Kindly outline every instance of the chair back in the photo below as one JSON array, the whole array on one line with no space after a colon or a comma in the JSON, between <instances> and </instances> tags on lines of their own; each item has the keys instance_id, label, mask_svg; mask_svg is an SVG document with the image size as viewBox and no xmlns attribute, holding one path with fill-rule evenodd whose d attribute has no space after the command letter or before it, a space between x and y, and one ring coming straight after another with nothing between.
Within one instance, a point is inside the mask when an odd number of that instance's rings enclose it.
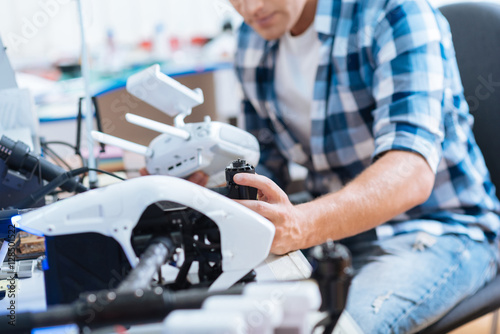
<instances>
[{"instance_id":1,"label":"chair back","mask_svg":"<svg viewBox=\"0 0 500 334\"><path fill-rule=\"evenodd\" d=\"M497 196L500 196L500 5L493 3L481 2L467 3L449 4L440 8L450 25L458 65L464 89L464 94L471 112L475 119L473 130L478 144L482 151L493 182L496 186Z\"/></svg>"},{"instance_id":2,"label":"chair back","mask_svg":"<svg viewBox=\"0 0 500 334\"><path fill-rule=\"evenodd\" d=\"M497 196L500 196L500 5L492 3L480 2L473 3L457 3L444 6L439 9L447 19L450 25L465 96L470 108L471 113L475 118L475 123L473 129L477 142L482 151L493 182L496 187ZM443 334L459 327L464 324L500 308L500 274L495 279L475 294L460 303L446 315L434 324L420 332L420 334Z\"/></svg>"}]
</instances>

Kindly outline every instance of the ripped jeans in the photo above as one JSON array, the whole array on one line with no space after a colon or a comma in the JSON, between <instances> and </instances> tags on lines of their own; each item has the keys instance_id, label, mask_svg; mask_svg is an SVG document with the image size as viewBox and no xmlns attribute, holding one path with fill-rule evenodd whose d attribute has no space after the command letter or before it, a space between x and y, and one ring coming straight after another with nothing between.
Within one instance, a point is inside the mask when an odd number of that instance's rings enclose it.
<instances>
[{"instance_id":1,"label":"ripped jeans","mask_svg":"<svg viewBox=\"0 0 500 334\"><path fill-rule=\"evenodd\" d=\"M495 276L497 269L498 246L491 244L473 241L466 236L458 235L433 236L422 232L417 232L400 235L383 241L364 242L350 247L353 257L355 276L350 287L346 312L363 333L415 333L435 322L466 297L474 293ZM352 329L334 330L334 333L348 332L353 333ZM339 323L345 321L346 316L344 313Z\"/></svg>"}]
</instances>

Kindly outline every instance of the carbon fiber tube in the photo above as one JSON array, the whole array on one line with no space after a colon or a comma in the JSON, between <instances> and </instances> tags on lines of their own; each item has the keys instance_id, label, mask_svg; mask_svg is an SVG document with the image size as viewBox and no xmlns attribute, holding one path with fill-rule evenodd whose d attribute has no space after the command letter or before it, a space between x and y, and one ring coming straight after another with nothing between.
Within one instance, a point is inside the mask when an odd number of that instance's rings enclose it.
<instances>
[{"instance_id":1,"label":"carbon fiber tube","mask_svg":"<svg viewBox=\"0 0 500 334\"><path fill-rule=\"evenodd\" d=\"M79 300L71 304L52 307L44 312L36 313L28 312L15 315L15 325L9 324L7 320L0 322L0 333L4 334L17 333L29 333L36 328L59 326L70 324L75 324L82 328L100 328L115 325L129 326L134 325L160 322L171 312L178 309L199 309L207 298L216 295L240 295L243 291L243 286L237 286L224 291L209 291L205 289L194 289L176 292L166 291L162 287L157 287L152 290L146 291L139 289L134 292L118 293L107 290L82 296Z\"/></svg>"},{"instance_id":2,"label":"carbon fiber tube","mask_svg":"<svg viewBox=\"0 0 500 334\"><path fill-rule=\"evenodd\" d=\"M146 290L150 288L152 279L155 274L166 261L172 256L175 249L172 241L168 237L155 238L152 242L142 254L138 264L119 285L117 289L117 293L128 292L133 292L139 289Z\"/></svg>"}]
</instances>

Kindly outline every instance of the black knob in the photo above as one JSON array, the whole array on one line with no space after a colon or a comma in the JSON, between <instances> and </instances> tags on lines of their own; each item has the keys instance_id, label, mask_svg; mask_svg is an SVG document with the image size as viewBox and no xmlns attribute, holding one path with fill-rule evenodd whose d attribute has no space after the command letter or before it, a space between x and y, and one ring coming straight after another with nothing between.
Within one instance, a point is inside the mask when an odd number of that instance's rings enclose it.
<instances>
[{"instance_id":1,"label":"black knob","mask_svg":"<svg viewBox=\"0 0 500 334\"><path fill-rule=\"evenodd\" d=\"M243 159L239 159L237 160L232 162L232 164L231 164L233 168L244 167L246 166L244 165L247 165L246 161Z\"/></svg>"},{"instance_id":2,"label":"black knob","mask_svg":"<svg viewBox=\"0 0 500 334\"><path fill-rule=\"evenodd\" d=\"M227 197L234 199L250 199L255 200L257 197L257 189L252 187L242 186L235 183L233 179L235 174L242 173L246 173L255 174L255 168L242 159L239 159L232 162L225 170L226 179L228 191Z\"/></svg>"},{"instance_id":3,"label":"black knob","mask_svg":"<svg viewBox=\"0 0 500 334\"><path fill-rule=\"evenodd\" d=\"M310 254L310 261L313 267L313 271L311 278L316 280L320 289L322 297L322 305L320 310L328 312L333 316L339 316L345 306L347 299L348 291L353 275L353 269L351 263L351 256L349 250L343 245L338 243L328 242L327 243L314 247Z\"/></svg>"},{"instance_id":4,"label":"black knob","mask_svg":"<svg viewBox=\"0 0 500 334\"><path fill-rule=\"evenodd\" d=\"M322 297L322 304L320 310L327 313L325 318L319 322L317 326L322 326L324 334L332 332L342 312L346 305L349 287L353 276L353 269L351 263L351 256L349 250L343 245L329 241L325 244L314 247L311 251L309 260L313 267L313 272L311 278L316 280Z\"/></svg>"}]
</instances>

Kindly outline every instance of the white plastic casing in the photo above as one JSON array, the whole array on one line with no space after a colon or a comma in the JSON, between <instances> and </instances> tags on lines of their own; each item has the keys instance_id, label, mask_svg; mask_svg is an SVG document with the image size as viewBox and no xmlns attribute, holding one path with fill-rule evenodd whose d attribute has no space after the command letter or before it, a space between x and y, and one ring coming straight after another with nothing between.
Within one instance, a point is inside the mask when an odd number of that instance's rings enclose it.
<instances>
[{"instance_id":1,"label":"white plastic casing","mask_svg":"<svg viewBox=\"0 0 500 334\"><path fill-rule=\"evenodd\" d=\"M269 298L233 295L231 296L213 296L207 299L203 304L202 308L207 311L216 310L229 312L230 311L237 311L243 313L248 326L248 334L273 334L275 328L282 324L284 316L282 303L279 301L269 299Z\"/></svg>"},{"instance_id":2,"label":"white plastic casing","mask_svg":"<svg viewBox=\"0 0 500 334\"><path fill-rule=\"evenodd\" d=\"M225 167L235 160L243 159L253 166L258 164L260 156L260 148L257 139L250 133L229 124L218 122L212 122L209 118L204 122L186 124L181 127L173 127L165 125L131 114L127 114L127 118L139 118L142 123L149 121L159 127L163 125L170 133L164 133L155 138L148 147L131 142L96 131L92 131L92 135L95 140L143 155L146 159L146 167L150 175L166 175L180 177L187 177L197 171L202 171L209 176L207 187L215 187L225 183Z\"/></svg>"},{"instance_id":3,"label":"white plastic casing","mask_svg":"<svg viewBox=\"0 0 500 334\"><path fill-rule=\"evenodd\" d=\"M131 235L141 216L148 206L159 201L171 201L195 209L214 221L220 229L222 261L222 273L209 288L214 290L227 289L268 257L275 232L274 225L265 218L234 201L205 188L182 179L166 176L147 176L122 182L103 188L92 190L63 200L22 215L18 223L21 230L40 235L53 236L93 232L114 238L121 246L133 268L138 260L131 244Z\"/></svg>"},{"instance_id":4,"label":"white plastic casing","mask_svg":"<svg viewBox=\"0 0 500 334\"><path fill-rule=\"evenodd\" d=\"M175 310L164 320L162 334L169 334L248 334L247 325L242 312L235 311L209 310Z\"/></svg>"},{"instance_id":5,"label":"white plastic casing","mask_svg":"<svg viewBox=\"0 0 500 334\"><path fill-rule=\"evenodd\" d=\"M254 284L249 284L244 291L244 295L253 297L270 298L282 302L284 314L283 324L279 328L294 328L297 330L293 333L302 334L310 333L307 318L308 312L318 310L321 305L321 296L318 285L315 281L295 281L297 282L270 283L266 284L262 283Z\"/></svg>"},{"instance_id":6,"label":"white plastic casing","mask_svg":"<svg viewBox=\"0 0 500 334\"><path fill-rule=\"evenodd\" d=\"M260 150L258 141L253 135L241 129L228 124L214 121L207 121L198 123L188 123L182 129L187 130L191 135L188 141L168 134L163 134L155 138L150 144L149 148L153 155L146 158L146 168L151 175L167 175L181 177L186 177L197 171L202 171L209 176L207 187L214 187L225 183L225 169L231 162L240 158L245 160L254 167L258 164L260 156Z\"/></svg>"},{"instance_id":7,"label":"white plastic casing","mask_svg":"<svg viewBox=\"0 0 500 334\"><path fill-rule=\"evenodd\" d=\"M235 328L243 328L246 334L290 333L299 334L308 334L312 332L313 324L310 317L316 318L321 304L321 296L318 285L313 281L306 281L263 283L251 283L244 287L243 295L221 296L212 296L207 299L200 310L177 310L168 315L163 324L163 333L189 334L208 333L226 333L234 333Z\"/></svg>"},{"instance_id":8,"label":"white plastic casing","mask_svg":"<svg viewBox=\"0 0 500 334\"><path fill-rule=\"evenodd\" d=\"M174 117L179 114L189 115L192 108L201 104L204 102L203 92L199 88L192 90L166 75L161 72L158 63L148 68L129 77L126 86L128 92L166 114Z\"/></svg>"}]
</instances>

